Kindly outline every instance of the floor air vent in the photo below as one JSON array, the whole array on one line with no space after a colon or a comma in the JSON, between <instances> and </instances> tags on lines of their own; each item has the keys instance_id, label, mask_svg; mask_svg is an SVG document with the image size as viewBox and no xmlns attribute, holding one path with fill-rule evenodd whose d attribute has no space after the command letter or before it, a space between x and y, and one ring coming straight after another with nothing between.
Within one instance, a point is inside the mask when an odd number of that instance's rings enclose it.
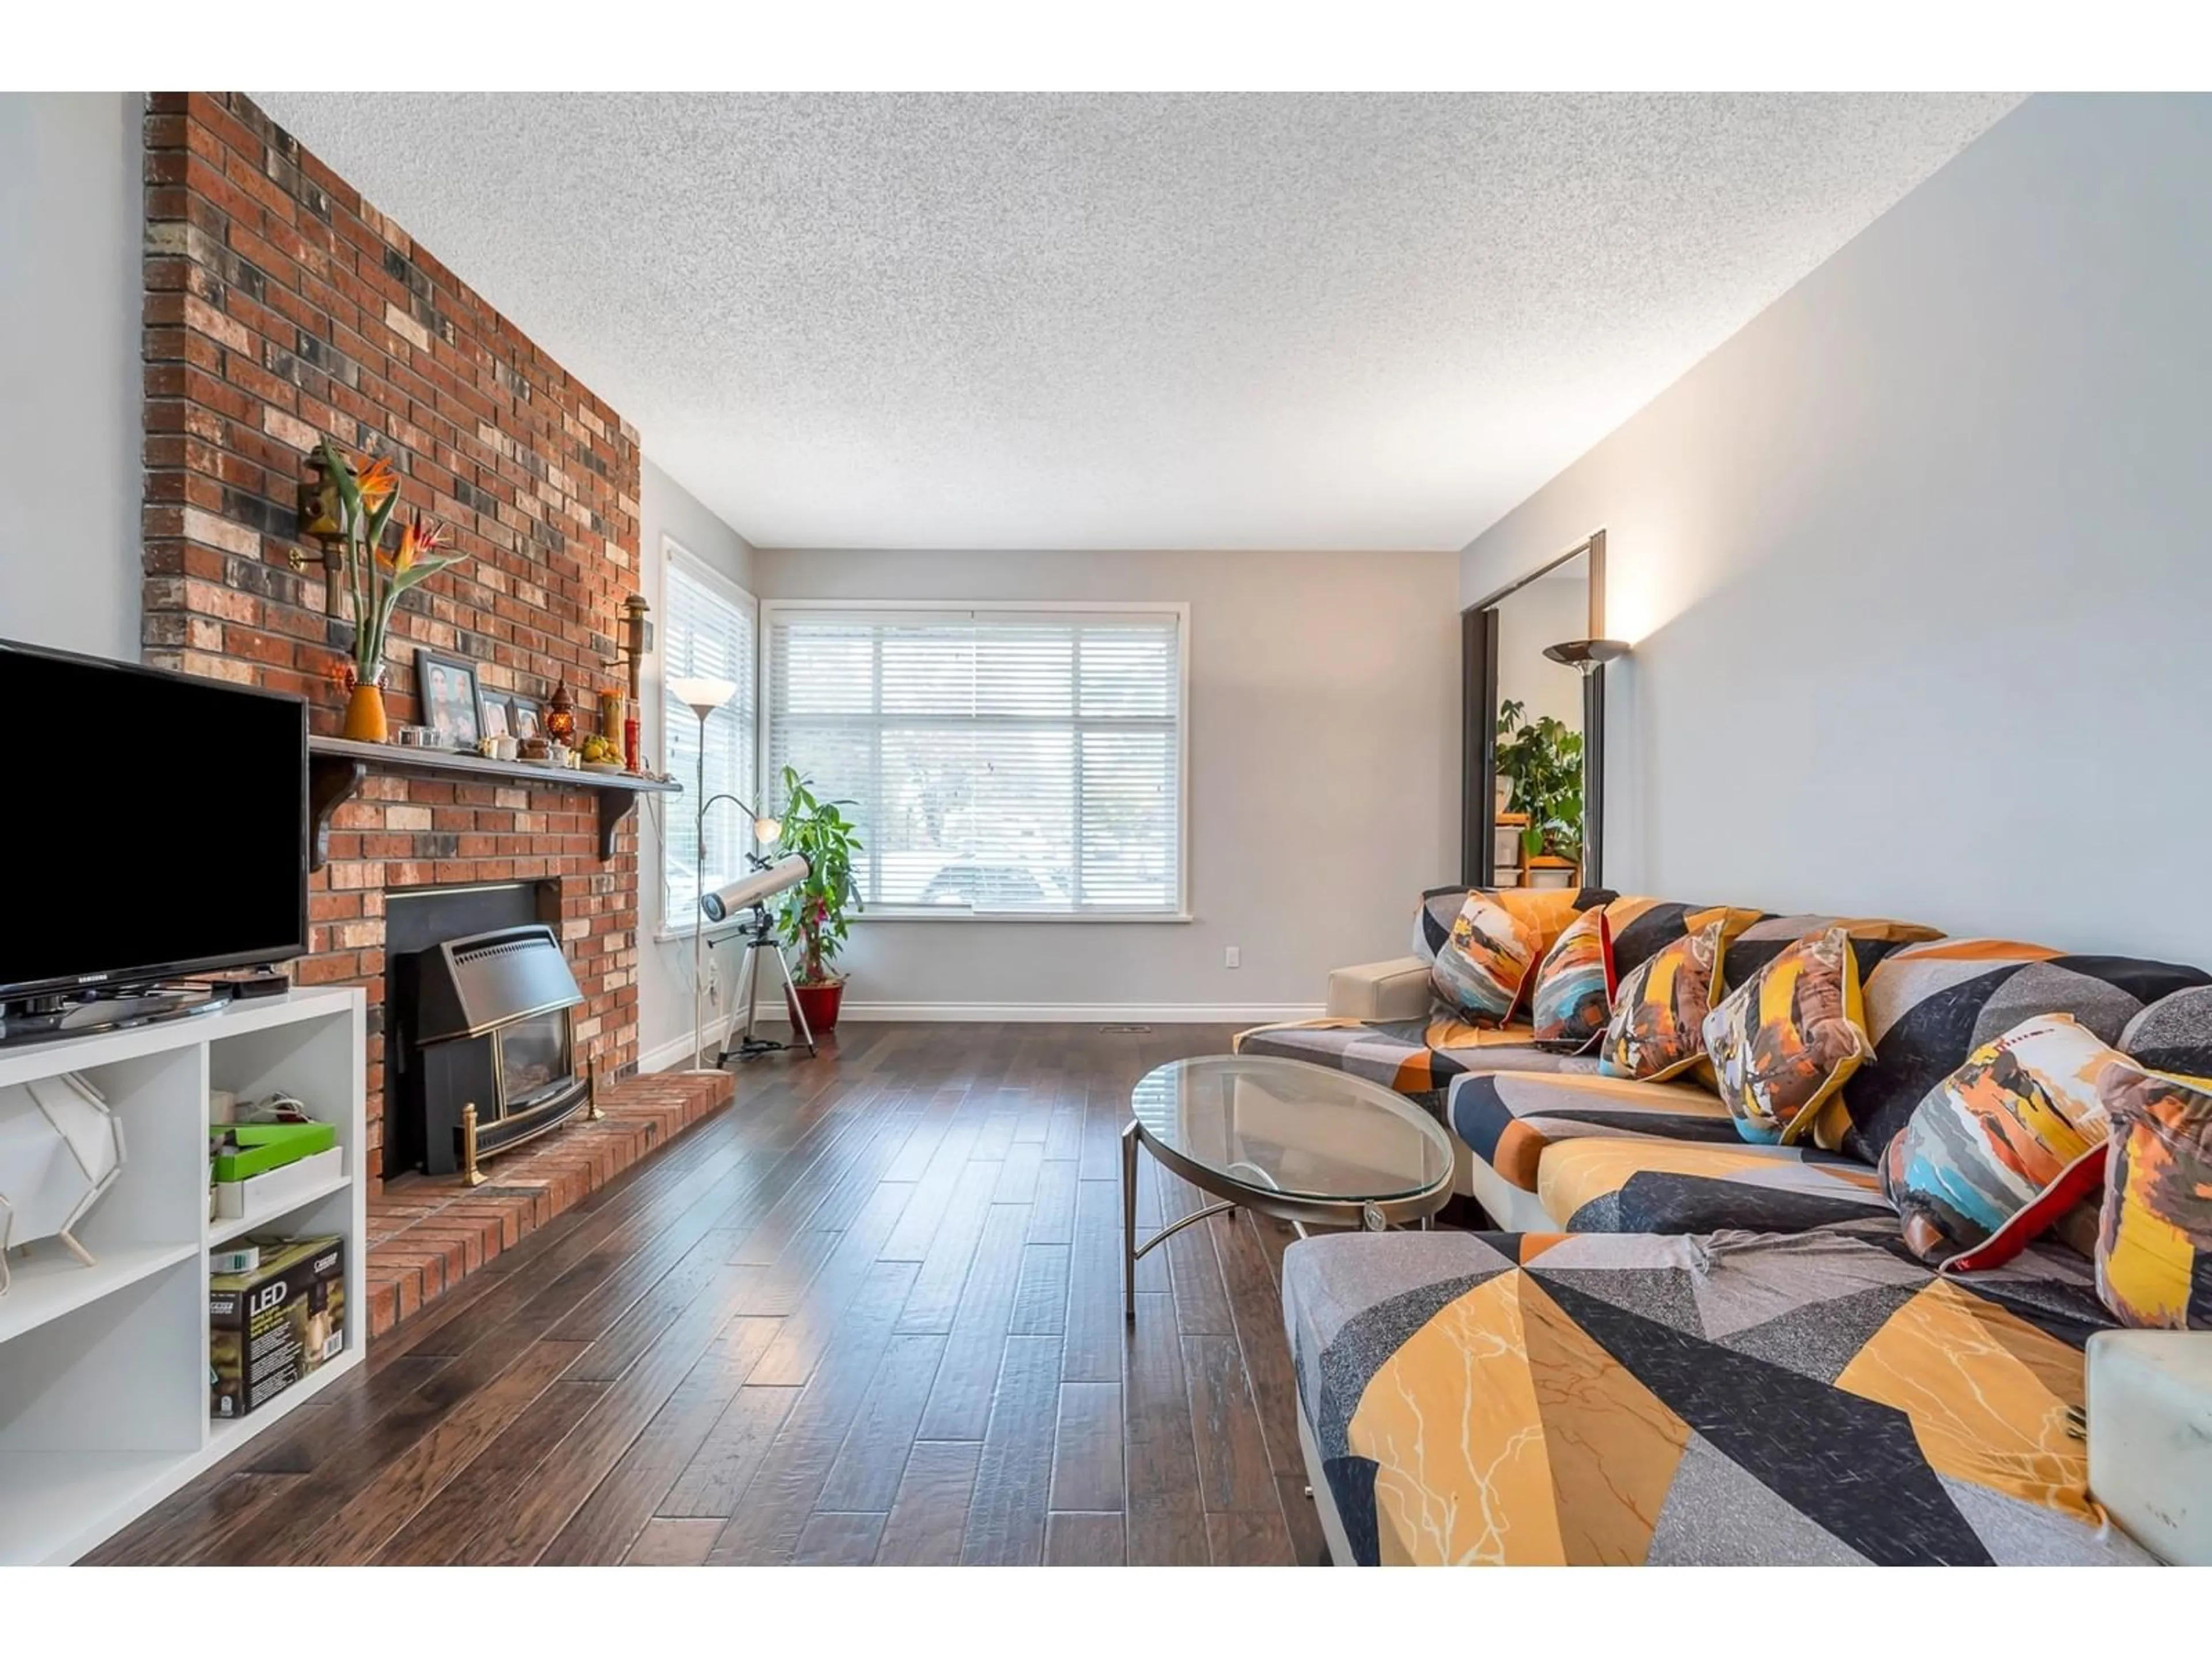
<instances>
[{"instance_id":1,"label":"floor air vent","mask_svg":"<svg viewBox=\"0 0 2212 1659\"><path fill-rule=\"evenodd\" d=\"M1143 1024L1107 1024L1101 1025L1099 1029L1102 1034L1150 1034L1153 1029L1151 1025Z\"/></svg>"}]
</instances>

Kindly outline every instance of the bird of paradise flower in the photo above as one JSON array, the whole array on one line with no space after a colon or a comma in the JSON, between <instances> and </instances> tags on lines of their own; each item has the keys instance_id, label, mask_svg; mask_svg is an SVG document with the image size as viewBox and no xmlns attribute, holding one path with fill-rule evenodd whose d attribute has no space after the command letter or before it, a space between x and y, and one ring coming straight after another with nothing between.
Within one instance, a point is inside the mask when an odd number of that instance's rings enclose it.
<instances>
[{"instance_id":1,"label":"bird of paradise flower","mask_svg":"<svg viewBox=\"0 0 2212 1659\"><path fill-rule=\"evenodd\" d=\"M318 447L328 477L335 482L340 502L347 586L355 625L351 658L337 676L346 688L380 684L390 619L402 594L468 556L445 551L450 542L446 526L417 514L401 529L397 550L387 557L380 547L399 500L399 477L389 456L374 456L356 471L349 458L326 440Z\"/></svg>"}]
</instances>

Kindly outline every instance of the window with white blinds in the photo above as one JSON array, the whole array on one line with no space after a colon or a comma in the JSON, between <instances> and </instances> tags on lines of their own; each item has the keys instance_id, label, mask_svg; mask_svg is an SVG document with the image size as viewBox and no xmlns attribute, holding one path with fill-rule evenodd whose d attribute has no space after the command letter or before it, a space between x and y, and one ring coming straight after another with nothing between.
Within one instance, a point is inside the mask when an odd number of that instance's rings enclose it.
<instances>
[{"instance_id":1,"label":"window with white blinds","mask_svg":"<svg viewBox=\"0 0 2212 1659\"><path fill-rule=\"evenodd\" d=\"M705 798L727 793L749 805L757 805L758 734L757 653L757 612L753 598L671 542L664 544L665 589L658 629L663 687L662 723L669 769L682 784L685 793L668 798L664 823L664 927L689 930L701 890L696 811L701 729L696 712L665 689L669 681L685 676L707 676L734 683L738 689L728 702L709 716L705 727ZM752 842L751 819L736 805L726 800L711 808L707 821L704 891L722 885L742 872Z\"/></svg>"},{"instance_id":2,"label":"window with white blinds","mask_svg":"<svg viewBox=\"0 0 2212 1659\"><path fill-rule=\"evenodd\" d=\"M847 799L865 848L854 871L866 903L880 908L981 913L1173 915L1182 910L1182 613L1178 610L845 610L768 606L769 763L775 775L793 765L826 798Z\"/></svg>"}]
</instances>

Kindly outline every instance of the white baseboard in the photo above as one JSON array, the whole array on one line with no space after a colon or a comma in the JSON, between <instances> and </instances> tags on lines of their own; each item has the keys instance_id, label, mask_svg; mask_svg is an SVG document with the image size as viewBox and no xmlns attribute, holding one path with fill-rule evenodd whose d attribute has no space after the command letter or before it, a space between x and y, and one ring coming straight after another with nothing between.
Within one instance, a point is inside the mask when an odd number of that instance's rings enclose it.
<instances>
[{"instance_id":1,"label":"white baseboard","mask_svg":"<svg viewBox=\"0 0 2212 1659\"><path fill-rule=\"evenodd\" d=\"M693 1060L694 1048L691 1034L688 1031L677 1038L640 1054L639 1072L645 1074L690 1066ZM708 1019L702 1028L705 1049L711 1059L731 1023L727 1016Z\"/></svg>"},{"instance_id":2,"label":"white baseboard","mask_svg":"<svg viewBox=\"0 0 2212 1659\"><path fill-rule=\"evenodd\" d=\"M858 1022L1133 1024L1258 1024L1321 1017L1324 1005L1193 1004L913 1003L848 1000L841 1006L840 1019Z\"/></svg>"},{"instance_id":3,"label":"white baseboard","mask_svg":"<svg viewBox=\"0 0 2212 1659\"><path fill-rule=\"evenodd\" d=\"M1246 1025L1319 1018L1325 1012L1324 1005L1185 1004L1018 1004L848 1002L841 1006L840 1021L855 1023L1124 1024L1218 1024ZM646 1074L690 1066L694 1048L690 1033L641 1053L638 1069ZM705 1045L711 1057L734 1019L717 1017L703 1025ZM763 1002L758 1018L763 1025L783 1025Z\"/></svg>"}]
</instances>

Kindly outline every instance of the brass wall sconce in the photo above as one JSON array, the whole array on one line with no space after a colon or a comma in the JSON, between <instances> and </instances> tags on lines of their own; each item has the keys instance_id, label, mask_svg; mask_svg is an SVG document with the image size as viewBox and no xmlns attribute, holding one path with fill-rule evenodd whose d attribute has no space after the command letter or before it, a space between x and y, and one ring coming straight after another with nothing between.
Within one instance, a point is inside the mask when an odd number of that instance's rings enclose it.
<instances>
[{"instance_id":1,"label":"brass wall sconce","mask_svg":"<svg viewBox=\"0 0 2212 1659\"><path fill-rule=\"evenodd\" d=\"M609 668L627 667L629 702L633 709L638 706L641 694L641 661L653 650L653 625L649 617L649 606L641 594L632 592L622 603L622 642L614 657L605 660Z\"/></svg>"},{"instance_id":2,"label":"brass wall sconce","mask_svg":"<svg viewBox=\"0 0 2212 1659\"><path fill-rule=\"evenodd\" d=\"M628 700L621 735L626 766L635 773L643 766L641 750L641 672L644 658L653 649L653 629L647 603L641 593L632 592L621 603L621 643L613 657L604 660L609 669L627 669Z\"/></svg>"},{"instance_id":3,"label":"brass wall sconce","mask_svg":"<svg viewBox=\"0 0 2212 1659\"><path fill-rule=\"evenodd\" d=\"M320 453L309 456L308 464L315 477L298 486L299 533L301 539L320 544L325 587L324 608L326 616L337 617L342 614L341 584L343 568L341 551L345 537L338 489ZM304 571L307 556L295 548L288 556L295 571Z\"/></svg>"}]
</instances>

